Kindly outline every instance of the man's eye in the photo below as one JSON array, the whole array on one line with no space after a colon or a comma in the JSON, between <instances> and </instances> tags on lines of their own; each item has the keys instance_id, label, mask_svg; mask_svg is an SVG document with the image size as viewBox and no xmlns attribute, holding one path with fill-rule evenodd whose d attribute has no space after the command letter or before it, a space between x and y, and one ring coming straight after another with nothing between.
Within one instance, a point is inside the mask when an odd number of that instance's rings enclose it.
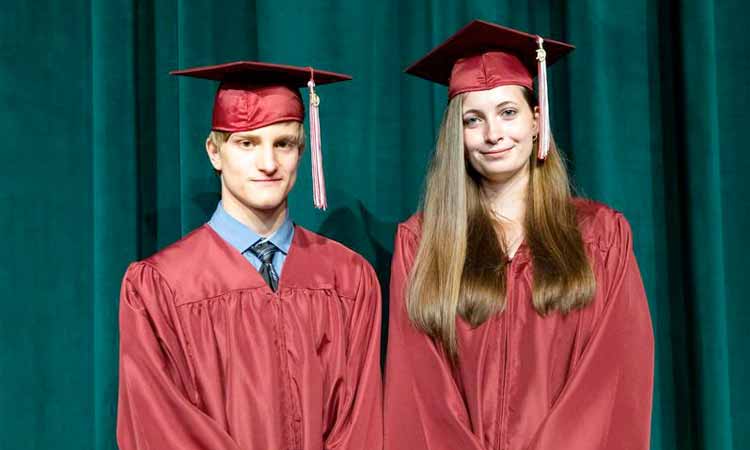
<instances>
[{"instance_id":1,"label":"man's eye","mask_svg":"<svg viewBox=\"0 0 750 450\"><path fill-rule=\"evenodd\" d=\"M295 146L295 144L293 141L289 140L283 140L285 141L281 141L277 142L276 146L279 148L286 149L291 148Z\"/></svg>"},{"instance_id":2,"label":"man's eye","mask_svg":"<svg viewBox=\"0 0 750 450\"><path fill-rule=\"evenodd\" d=\"M243 140L241 141L240 142L240 146L245 147L243 148L248 148L252 146L252 142L248 140Z\"/></svg>"},{"instance_id":3,"label":"man's eye","mask_svg":"<svg viewBox=\"0 0 750 450\"><path fill-rule=\"evenodd\" d=\"M513 109L506 109L501 112L501 116L505 118L510 118L515 117L516 113L517 115L517 110Z\"/></svg>"}]
</instances>

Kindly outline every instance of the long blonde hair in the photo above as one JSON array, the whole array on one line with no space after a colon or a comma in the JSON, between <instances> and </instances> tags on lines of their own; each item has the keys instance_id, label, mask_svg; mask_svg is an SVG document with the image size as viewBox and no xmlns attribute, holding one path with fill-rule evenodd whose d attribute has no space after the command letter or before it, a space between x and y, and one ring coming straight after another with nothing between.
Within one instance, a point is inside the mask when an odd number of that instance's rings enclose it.
<instances>
[{"instance_id":1,"label":"long blonde hair","mask_svg":"<svg viewBox=\"0 0 750 450\"><path fill-rule=\"evenodd\" d=\"M427 177L422 210L423 214L422 235L411 273L407 296L407 307L410 318L416 326L439 342L454 363L458 352L456 334L457 314L474 327L482 324L493 314L505 308L507 254L502 240L502 230L482 199L480 176L467 163L464 154L462 107L463 95L458 95L450 101L444 113L436 148ZM539 314L545 315L555 311L566 313L589 303L595 291L595 278L586 254L578 225L566 168L553 140L546 161L536 160L536 151L532 151L524 228L526 242L530 249L533 266L533 306ZM525 88L524 95L531 109L537 104L532 92Z\"/></svg>"}]
</instances>

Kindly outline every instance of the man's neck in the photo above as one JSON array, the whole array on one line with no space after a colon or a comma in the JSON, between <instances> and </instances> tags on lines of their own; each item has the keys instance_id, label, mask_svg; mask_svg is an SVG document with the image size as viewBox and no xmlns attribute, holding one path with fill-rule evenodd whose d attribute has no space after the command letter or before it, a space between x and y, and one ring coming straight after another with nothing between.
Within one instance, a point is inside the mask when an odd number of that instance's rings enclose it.
<instances>
[{"instance_id":1,"label":"man's neck","mask_svg":"<svg viewBox=\"0 0 750 450\"><path fill-rule=\"evenodd\" d=\"M265 210L258 210L249 208L232 197L228 196L222 196L222 206L227 213L262 237L266 237L270 236L278 230L285 221L287 214L287 202L285 201L275 209Z\"/></svg>"}]
</instances>

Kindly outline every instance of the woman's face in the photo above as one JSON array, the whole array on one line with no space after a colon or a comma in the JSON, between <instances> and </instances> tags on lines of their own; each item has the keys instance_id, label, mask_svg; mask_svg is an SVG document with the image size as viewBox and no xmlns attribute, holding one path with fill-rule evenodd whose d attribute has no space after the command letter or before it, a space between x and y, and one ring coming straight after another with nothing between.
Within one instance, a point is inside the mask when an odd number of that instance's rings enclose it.
<instances>
[{"instance_id":1,"label":"woman's face","mask_svg":"<svg viewBox=\"0 0 750 450\"><path fill-rule=\"evenodd\" d=\"M502 183L506 182L522 171L527 170L534 144L534 138L538 129L538 108L532 110L525 98L522 86L508 85L482 91L471 92L464 94L462 108L465 155L472 167L489 183Z\"/></svg>"}]
</instances>

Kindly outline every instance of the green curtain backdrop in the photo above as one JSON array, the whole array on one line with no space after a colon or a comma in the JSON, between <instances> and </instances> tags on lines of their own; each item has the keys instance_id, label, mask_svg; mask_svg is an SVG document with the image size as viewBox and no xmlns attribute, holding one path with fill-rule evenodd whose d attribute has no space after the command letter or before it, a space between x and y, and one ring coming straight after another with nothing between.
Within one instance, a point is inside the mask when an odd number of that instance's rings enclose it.
<instances>
[{"instance_id":1,"label":"green curtain backdrop","mask_svg":"<svg viewBox=\"0 0 750 450\"><path fill-rule=\"evenodd\" d=\"M4 148L0 172L0 309L0 449L114 449L117 379L117 311L120 280L128 262L149 255L206 221L217 200L218 186L202 147L209 128L214 83L168 77L168 70L242 59L306 65L353 74L354 82L320 88L324 154L330 206L325 214L312 209L309 159L305 159L290 203L296 222L346 243L368 258L386 284L395 226L415 210L446 96L445 89L401 74L402 69L471 19L482 18L574 43L578 50L550 71L554 132L569 159L578 192L622 210L630 220L655 326L657 358L652 449L750 449L750 388L745 381L750 369L750 304L745 289L750 221L750 159L744 138L748 121L750 54L745 43L747 7L742 1L667 0L535 1L504 0L320 1L133 0L5 1L0 6L0 134Z\"/></svg>"}]
</instances>

